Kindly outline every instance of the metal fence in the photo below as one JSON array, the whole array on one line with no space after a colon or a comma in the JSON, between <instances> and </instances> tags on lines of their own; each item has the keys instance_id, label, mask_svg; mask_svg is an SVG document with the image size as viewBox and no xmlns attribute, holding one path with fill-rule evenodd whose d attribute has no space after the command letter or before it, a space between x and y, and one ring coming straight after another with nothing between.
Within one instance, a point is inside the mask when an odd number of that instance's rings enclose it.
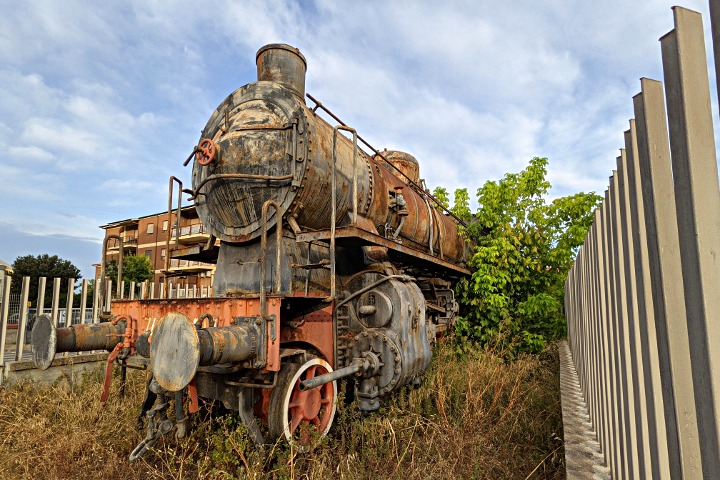
<instances>
[{"instance_id":1,"label":"metal fence","mask_svg":"<svg viewBox=\"0 0 720 480\"><path fill-rule=\"evenodd\" d=\"M174 283L172 281L156 283L147 281L141 283L131 282L127 284L123 280L115 291L113 288L112 280L106 279L105 291L112 292L111 298L107 298L105 311L110 311L108 302L114 300L136 300L200 298L209 298L214 296L212 286L202 286Z\"/></svg>"},{"instance_id":2,"label":"metal fence","mask_svg":"<svg viewBox=\"0 0 720 480\"><path fill-rule=\"evenodd\" d=\"M118 289L114 292L112 282L108 279L103 289L95 288L91 300L92 307L86 307L89 293L87 280L81 281L80 302L75 302L75 279L69 279L67 292L61 292L61 278L50 279L51 287L48 283L48 279L43 277L38 280L38 298L33 300L34 308L29 307L30 276L17 279L7 276L0 292L0 372L7 362L29 359L31 353L27 344L38 312L49 314L56 327L63 327L81 323L95 323L99 321L101 313L111 311L111 302L119 300L208 298L213 296L212 288L174 284L170 280L167 284L146 282L139 284L132 282L126 287L125 282L121 282ZM13 281L22 281L20 294L10 294ZM52 288L51 305L45 305L44 299L47 288ZM66 307L60 308L60 299L65 295ZM113 295L104 295L103 292L113 292Z\"/></svg>"},{"instance_id":3,"label":"metal fence","mask_svg":"<svg viewBox=\"0 0 720 480\"><path fill-rule=\"evenodd\" d=\"M43 277L39 279L37 298L32 300L36 307L29 308L30 276L19 280L7 275L0 296L0 370L9 361L19 361L30 355L26 345L38 312L49 314L56 326L66 326L83 322L97 321L99 300L97 292L91 300L94 307L86 308L89 290L87 280L82 280L79 307L74 308L75 288L75 279L68 279L68 287L67 292L61 292L61 278L51 278L52 288L51 305L45 306L45 295L47 287L47 278ZM13 281L21 281L20 294L10 294ZM60 309L60 298L66 294L66 308ZM6 352L11 356L6 358Z\"/></svg>"},{"instance_id":4,"label":"metal fence","mask_svg":"<svg viewBox=\"0 0 720 480\"><path fill-rule=\"evenodd\" d=\"M614 478L720 478L720 267L720 194L702 19L697 12L674 7L675 28L660 39L665 86L656 80L641 79L641 92L633 98L634 114L604 200L566 282L566 306L569 345L593 425ZM720 19L714 23L716 59L720 40ZM718 2L710 2L712 11L720 15Z\"/></svg>"}]
</instances>

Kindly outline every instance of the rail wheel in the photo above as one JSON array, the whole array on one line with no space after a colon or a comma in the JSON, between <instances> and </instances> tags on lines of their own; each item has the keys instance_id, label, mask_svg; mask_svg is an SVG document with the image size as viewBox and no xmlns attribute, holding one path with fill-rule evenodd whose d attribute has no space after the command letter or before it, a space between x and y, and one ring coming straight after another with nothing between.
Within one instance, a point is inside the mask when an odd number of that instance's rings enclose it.
<instances>
[{"instance_id":1,"label":"rail wheel","mask_svg":"<svg viewBox=\"0 0 720 480\"><path fill-rule=\"evenodd\" d=\"M281 369L276 386L271 392L268 416L268 425L270 434L275 438L284 438L297 447L306 450L314 446L330 430L336 411L337 385L336 380L310 390L301 391L299 387L300 381L310 379L331 372L332 368L327 362L319 358L310 358L304 364L292 363L287 363Z\"/></svg>"}]
</instances>

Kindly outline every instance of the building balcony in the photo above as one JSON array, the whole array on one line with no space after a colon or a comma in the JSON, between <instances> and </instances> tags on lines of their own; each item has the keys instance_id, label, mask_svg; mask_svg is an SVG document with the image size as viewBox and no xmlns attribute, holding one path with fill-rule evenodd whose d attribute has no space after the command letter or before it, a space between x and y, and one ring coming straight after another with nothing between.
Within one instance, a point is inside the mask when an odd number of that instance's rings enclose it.
<instances>
[{"instance_id":1,"label":"building balcony","mask_svg":"<svg viewBox=\"0 0 720 480\"><path fill-rule=\"evenodd\" d=\"M138 240L137 236L129 236L127 237L121 237L123 241L123 246L124 250L137 250L138 244ZM114 240L110 240L108 243L107 252L110 253L115 253L119 252L120 247L118 242Z\"/></svg>"},{"instance_id":2,"label":"building balcony","mask_svg":"<svg viewBox=\"0 0 720 480\"><path fill-rule=\"evenodd\" d=\"M173 273L198 273L212 271L215 267L215 265L208 263L197 261L184 260L174 259L170 259L169 271Z\"/></svg>"},{"instance_id":3,"label":"building balcony","mask_svg":"<svg viewBox=\"0 0 720 480\"><path fill-rule=\"evenodd\" d=\"M176 238L180 244L187 245L192 245L200 243L205 243L209 239L210 235L206 230L205 226L201 224L194 225L181 227L178 234L178 230L173 227L171 234L171 238Z\"/></svg>"}]
</instances>

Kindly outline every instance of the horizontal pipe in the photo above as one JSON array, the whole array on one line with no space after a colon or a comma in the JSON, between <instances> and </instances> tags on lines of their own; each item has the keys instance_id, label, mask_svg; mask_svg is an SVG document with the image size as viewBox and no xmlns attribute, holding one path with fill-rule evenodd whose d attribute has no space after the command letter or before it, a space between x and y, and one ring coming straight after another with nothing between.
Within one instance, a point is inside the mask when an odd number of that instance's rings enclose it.
<instances>
[{"instance_id":1,"label":"horizontal pipe","mask_svg":"<svg viewBox=\"0 0 720 480\"><path fill-rule=\"evenodd\" d=\"M57 329L57 336L56 353L67 352L77 352L99 350L113 350L116 345L122 341L126 328L125 322L119 322L116 326L109 322L94 324L83 324Z\"/></svg>"},{"instance_id":2,"label":"horizontal pipe","mask_svg":"<svg viewBox=\"0 0 720 480\"><path fill-rule=\"evenodd\" d=\"M259 330L253 323L237 326L212 327L198 330L198 346L200 353L199 366L206 366L227 363L237 363L248 359L257 353Z\"/></svg>"},{"instance_id":3,"label":"horizontal pipe","mask_svg":"<svg viewBox=\"0 0 720 480\"><path fill-rule=\"evenodd\" d=\"M241 362L253 358L263 346L262 328L263 322L257 325L255 320L247 318L245 324L199 329L182 313L172 312L161 319L159 325L154 329L150 343L150 355L154 377L162 388L172 392L181 390L192 380L200 366L208 366L220 364Z\"/></svg>"},{"instance_id":4,"label":"horizontal pipe","mask_svg":"<svg viewBox=\"0 0 720 480\"><path fill-rule=\"evenodd\" d=\"M299 387L301 391L311 390L312 389L342 378L348 377L367 370L368 366L366 361L362 359L356 359L348 366L320 376L314 377L308 380L301 381Z\"/></svg>"}]
</instances>

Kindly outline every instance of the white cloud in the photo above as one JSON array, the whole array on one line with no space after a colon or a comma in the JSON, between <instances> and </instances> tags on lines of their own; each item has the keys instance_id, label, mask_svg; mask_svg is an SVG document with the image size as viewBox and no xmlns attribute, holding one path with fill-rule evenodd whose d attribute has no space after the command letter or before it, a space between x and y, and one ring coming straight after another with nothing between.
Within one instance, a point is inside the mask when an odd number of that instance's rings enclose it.
<instances>
[{"instance_id":1,"label":"white cloud","mask_svg":"<svg viewBox=\"0 0 720 480\"><path fill-rule=\"evenodd\" d=\"M13 146L8 148L7 152L11 158L17 159L20 161L32 161L47 162L54 159L56 157L47 151L35 145L29 146L24 146Z\"/></svg>"},{"instance_id":2,"label":"white cloud","mask_svg":"<svg viewBox=\"0 0 720 480\"><path fill-rule=\"evenodd\" d=\"M189 185L189 172L180 166L192 149L211 111L234 89L255 79L255 52L265 43L288 42L300 48L308 60L307 89L375 146L409 151L420 160L422 174L431 186L468 187L472 195L483 182L522 169L533 156L549 156L549 176L558 195L605 188L632 111L631 95L637 93L639 76L661 76L658 38L672 27L671 0L584 2L565 0L540 2L436 1L395 2L273 1L239 2L220 0L209 5L190 1L141 0L95 4L73 0L62 2L35 0L4 9L0 25L0 177L12 199L0 218L27 232L39 232L44 227L59 234L96 238L101 233L97 225L165 209L168 176L175 173ZM707 1L689 0L687 6L707 12Z\"/></svg>"}]
</instances>

